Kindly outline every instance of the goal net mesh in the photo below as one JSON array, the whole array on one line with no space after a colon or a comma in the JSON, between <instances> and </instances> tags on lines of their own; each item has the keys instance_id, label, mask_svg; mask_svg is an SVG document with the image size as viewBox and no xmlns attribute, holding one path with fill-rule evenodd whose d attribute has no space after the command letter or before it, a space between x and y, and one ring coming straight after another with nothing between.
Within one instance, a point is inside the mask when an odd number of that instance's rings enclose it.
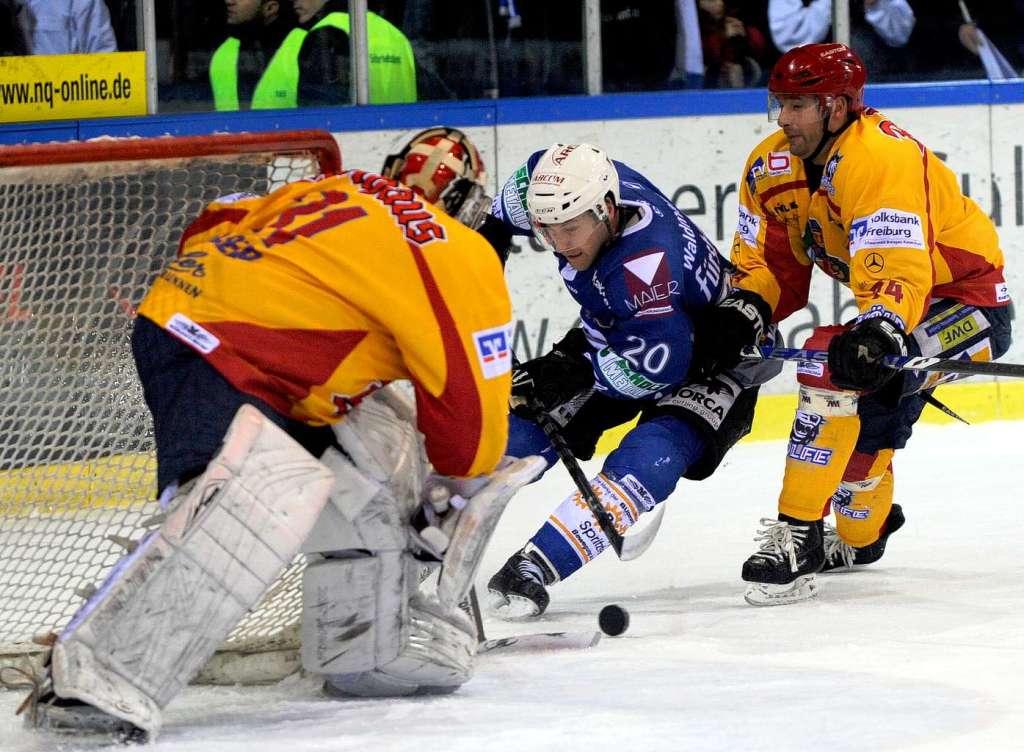
<instances>
[{"instance_id":1,"label":"goal net mesh","mask_svg":"<svg viewBox=\"0 0 1024 752\"><path fill-rule=\"evenodd\" d=\"M77 164L31 164L4 168L5 149L0 147L0 527L0 654L9 660L38 650L31 638L64 627L93 588L158 514L151 421L135 371L129 342L135 310L155 276L176 252L182 230L214 198L242 191L265 193L289 181L321 173L323 154L314 148L262 146L263 151L213 156L192 153L196 139L154 139L160 158L118 159L119 144L112 141L101 159ZM299 585L302 564L298 558L276 586L234 631L224 649L248 651L295 646L301 597Z\"/></svg>"}]
</instances>

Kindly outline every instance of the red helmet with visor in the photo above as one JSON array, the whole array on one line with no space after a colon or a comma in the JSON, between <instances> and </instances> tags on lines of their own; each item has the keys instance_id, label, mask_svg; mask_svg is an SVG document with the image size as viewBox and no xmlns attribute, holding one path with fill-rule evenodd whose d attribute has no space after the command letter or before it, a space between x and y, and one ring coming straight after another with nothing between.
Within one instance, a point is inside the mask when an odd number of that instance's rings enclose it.
<instances>
[{"instance_id":1,"label":"red helmet with visor","mask_svg":"<svg viewBox=\"0 0 1024 752\"><path fill-rule=\"evenodd\" d=\"M778 95L816 95L823 107L827 97L844 96L849 100L849 111L857 115L864 107L864 88L867 77L866 69L860 57L848 46L838 43L807 44L791 49L780 58L771 71L768 85L769 93L769 119L776 119L780 108Z\"/></svg>"}]
</instances>

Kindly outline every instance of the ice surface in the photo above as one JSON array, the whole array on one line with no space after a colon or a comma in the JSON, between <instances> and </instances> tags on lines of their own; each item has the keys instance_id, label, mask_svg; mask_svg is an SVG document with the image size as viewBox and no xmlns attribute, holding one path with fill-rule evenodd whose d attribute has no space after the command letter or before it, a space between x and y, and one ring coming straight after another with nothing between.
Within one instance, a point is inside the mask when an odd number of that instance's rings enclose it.
<instances>
[{"instance_id":1,"label":"ice surface","mask_svg":"<svg viewBox=\"0 0 1024 752\"><path fill-rule=\"evenodd\" d=\"M291 752L407 750L421 752L574 750L774 750L826 752L896 750L1024 750L1024 487L1024 423L993 423L974 426L923 426L896 462L896 498L904 507L908 524L892 538L884 560L859 572L822 576L822 592L813 602L757 609L742 602L741 563L756 548L752 540L760 517L773 515L786 447L778 442L741 445L714 478L697 485L684 481L673 495L659 539L639 561L621 564L609 553L552 590L552 606L540 623L508 624L488 619L489 637L532 631L594 629L600 606L616 601L632 613L629 632L590 649L482 657L476 677L456 694L445 698L377 701L333 701L321 697L315 682L299 679L264 688L191 688L169 706L163 733L150 748L162 752ZM511 503L480 573L480 585L547 515L571 487L567 476L558 468ZM85 750L85 744L27 733L11 715L21 697L0 691L0 751Z\"/></svg>"}]
</instances>

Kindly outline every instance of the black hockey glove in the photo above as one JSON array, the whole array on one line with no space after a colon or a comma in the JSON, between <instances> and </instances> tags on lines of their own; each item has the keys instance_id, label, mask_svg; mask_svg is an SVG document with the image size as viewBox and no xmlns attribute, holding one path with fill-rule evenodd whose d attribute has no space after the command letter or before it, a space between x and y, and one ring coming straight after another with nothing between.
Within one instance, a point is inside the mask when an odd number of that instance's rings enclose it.
<instances>
[{"instance_id":1,"label":"black hockey glove","mask_svg":"<svg viewBox=\"0 0 1024 752\"><path fill-rule=\"evenodd\" d=\"M549 411L568 401L578 393L593 386L595 380L592 363L583 355L589 349L581 329L573 329L545 355L514 366L512 370L512 406L516 407L533 402L538 403L544 410Z\"/></svg>"},{"instance_id":2,"label":"black hockey glove","mask_svg":"<svg viewBox=\"0 0 1024 752\"><path fill-rule=\"evenodd\" d=\"M694 316L694 347L688 379L692 381L702 381L737 365L741 361L740 351L745 347L758 344L770 323L772 312L768 304L757 294L749 291L737 289L732 291L722 302Z\"/></svg>"},{"instance_id":3,"label":"black hockey glove","mask_svg":"<svg viewBox=\"0 0 1024 752\"><path fill-rule=\"evenodd\" d=\"M907 356L907 337L896 324L884 318L876 317L859 321L830 342L828 353L828 361L832 383L843 389L867 392L880 390L898 371L883 365L882 360L887 355Z\"/></svg>"}]
</instances>

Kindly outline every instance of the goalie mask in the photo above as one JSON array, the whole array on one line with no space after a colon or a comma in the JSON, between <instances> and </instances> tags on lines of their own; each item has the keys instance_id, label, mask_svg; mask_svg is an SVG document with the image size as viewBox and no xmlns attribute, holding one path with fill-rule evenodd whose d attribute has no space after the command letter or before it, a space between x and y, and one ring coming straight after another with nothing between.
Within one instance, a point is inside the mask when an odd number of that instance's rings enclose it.
<instances>
[{"instance_id":1,"label":"goalie mask","mask_svg":"<svg viewBox=\"0 0 1024 752\"><path fill-rule=\"evenodd\" d=\"M381 175L398 180L463 224L476 229L490 208L491 200L486 194L486 171L478 150L465 133L455 128L435 127L420 132L398 153L386 157Z\"/></svg>"}]
</instances>

